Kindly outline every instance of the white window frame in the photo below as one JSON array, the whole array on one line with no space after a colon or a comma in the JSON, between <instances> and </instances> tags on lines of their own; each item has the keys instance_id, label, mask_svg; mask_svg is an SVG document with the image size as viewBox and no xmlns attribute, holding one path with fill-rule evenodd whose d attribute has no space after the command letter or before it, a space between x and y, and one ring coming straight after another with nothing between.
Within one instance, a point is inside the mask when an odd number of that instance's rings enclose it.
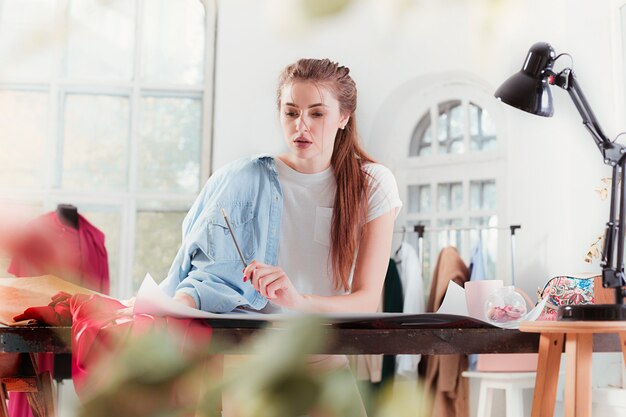
<instances>
[{"instance_id":1,"label":"white window frame","mask_svg":"<svg viewBox=\"0 0 626 417\"><path fill-rule=\"evenodd\" d=\"M451 73L438 76L428 76L425 84L416 83L416 87L401 106L395 119L393 147L388 150L395 154L385 160L391 160L398 185L402 201L408 201L407 189L409 185L431 185L432 212L427 214L408 213L407 204L400 214L396 224L406 225L411 222L429 220L431 227L437 227L438 219L459 218L469 227L469 218L486 216L494 214L498 216L498 227L505 227L509 225L507 202L510 191L507 185L507 162L508 156L504 116L499 103L493 96L493 87L473 75L465 73ZM471 102L486 110L491 116L496 128L497 142L495 149L480 151L470 151L470 140L467 126L464 139L465 152L461 154L439 154L437 147L437 105L442 102L456 99L461 100L465 115L466 127L469 121L468 103ZM494 178L497 189L497 205L495 210L469 212L469 182ZM410 142L416 125L426 112L430 112L433 146L431 155L409 157ZM437 213L437 183L459 182L463 183L463 207L459 210L442 213ZM496 269L497 278L511 282L511 258L510 253L511 235L503 230L498 230L498 249ZM431 232L431 269L435 266L437 254L437 232ZM462 237L463 247L458 249L465 254L470 254L469 239L469 232L463 230Z\"/></svg>"},{"instance_id":2,"label":"white window frame","mask_svg":"<svg viewBox=\"0 0 626 417\"><path fill-rule=\"evenodd\" d=\"M96 208L101 211L111 208L120 213L120 238L117 293L112 295L125 298L133 295L132 279L135 245L135 226L137 214L143 210L142 203L158 201L168 203L165 209L149 209L149 211L187 211L200 190L190 193L144 193L137 190L138 173L136 165L139 142L139 124L141 97L148 95L171 97L200 98L202 105L201 152L199 188L208 178L211 171L213 124L214 86L217 9L216 0L198 0L205 8L205 18L204 78L201 84L185 85L141 82L141 55L143 19L142 12L144 3L151 0L135 0L135 31L132 81L115 82L64 78L60 71L65 46L61 41L54 44L54 59L47 79L28 79L6 78L0 81L0 90L35 91L48 91L48 101L50 118L47 139L47 154L54 156L46 159L44 188L17 189L4 187L0 188L3 201L12 203L41 205L44 212L54 210L59 203L76 204L81 210L85 208ZM123 95L129 98L130 107L128 185L126 191L108 192L69 191L60 188L62 168L63 104L67 93ZM63 19L63 11L67 9L71 0L57 0L57 19Z\"/></svg>"}]
</instances>

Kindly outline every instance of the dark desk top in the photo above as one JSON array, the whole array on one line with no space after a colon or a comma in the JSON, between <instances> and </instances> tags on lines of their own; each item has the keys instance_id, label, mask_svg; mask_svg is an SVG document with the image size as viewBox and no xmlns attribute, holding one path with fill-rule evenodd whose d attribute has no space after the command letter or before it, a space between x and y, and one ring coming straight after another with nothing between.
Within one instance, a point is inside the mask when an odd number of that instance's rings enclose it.
<instances>
[{"instance_id":1,"label":"dark desk top","mask_svg":"<svg viewBox=\"0 0 626 417\"><path fill-rule=\"evenodd\" d=\"M318 353L341 354L428 354L515 353L537 353L539 344L539 334L508 330L487 326L451 323L437 327L435 325L417 328L407 326L376 323L368 328L357 322L323 327L324 332L328 337L329 342L325 349ZM71 329L67 327L0 327L0 352L40 352L71 353ZM242 346L244 341L262 329L258 327L246 327L230 324L211 322L213 334L216 339ZM618 336L613 334L594 334L594 352L620 352L620 344ZM269 326L264 329L271 332L283 331L281 327Z\"/></svg>"}]
</instances>

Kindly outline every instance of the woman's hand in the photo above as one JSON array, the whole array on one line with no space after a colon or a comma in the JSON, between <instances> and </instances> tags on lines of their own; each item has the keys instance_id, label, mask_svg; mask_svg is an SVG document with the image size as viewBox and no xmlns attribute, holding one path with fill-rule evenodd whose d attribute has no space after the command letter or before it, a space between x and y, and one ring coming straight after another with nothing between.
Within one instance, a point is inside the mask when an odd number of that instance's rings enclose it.
<instances>
[{"instance_id":1,"label":"woman's hand","mask_svg":"<svg viewBox=\"0 0 626 417\"><path fill-rule=\"evenodd\" d=\"M255 289L262 295L270 300L275 304L293 310L305 310L304 306L305 298L295 288L286 274L280 267L265 264L254 260L244 270L244 281L249 280Z\"/></svg>"},{"instance_id":2,"label":"woman's hand","mask_svg":"<svg viewBox=\"0 0 626 417\"><path fill-rule=\"evenodd\" d=\"M189 295L183 292L180 291L175 293L174 300L175 300L183 304L192 308L197 308L196 304L193 298Z\"/></svg>"}]
</instances>

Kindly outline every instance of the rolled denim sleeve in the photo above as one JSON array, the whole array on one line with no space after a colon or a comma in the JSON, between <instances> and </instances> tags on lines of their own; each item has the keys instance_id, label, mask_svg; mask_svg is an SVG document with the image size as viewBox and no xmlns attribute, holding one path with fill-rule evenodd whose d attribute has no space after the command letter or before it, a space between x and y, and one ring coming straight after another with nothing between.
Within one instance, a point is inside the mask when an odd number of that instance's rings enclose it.
<instances>
[{"instance_id":1,"label":"rolled denim sleeve","mask_svg":"<svg viewBox=\"0 0 626 417\"><path fill-rule=\"evenodd\" d=\"M180 282L176 289L176 292L180 291L191 296L194 300L198 309L219 313L229 312L240 306L248 303L241 291L228 284L223 278L215 273L215 269L204 253L198 252L192 261L192 268L187 277ZM243 274L241 278L243 281Z\"/></svg>"}]
</instances>

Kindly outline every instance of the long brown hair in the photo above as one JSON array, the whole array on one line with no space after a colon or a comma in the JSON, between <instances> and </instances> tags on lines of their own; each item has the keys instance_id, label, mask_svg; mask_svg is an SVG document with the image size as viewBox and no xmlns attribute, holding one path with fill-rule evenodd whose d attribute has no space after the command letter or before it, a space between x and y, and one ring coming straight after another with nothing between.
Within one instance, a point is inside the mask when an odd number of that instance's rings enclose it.
<instances>
[{"instance_id":1,"label":"long brown hair","mask_svg":"<svg viewBox=\"0 0 626 417\"><path fill-rule=\"evenodd\" d=\"M368 175L363 169L363 165L374 161L362 148L356 126L355 114L357 98L356 84L349 75L349 69L327 59L301 59L283 69L279 77L277 101L280 110L280 100L283 88L297 81L305 81L312 82L321 87L328 89L338 101L341 113L350 115L348 122L343 129L339 129L336 136L331 161L337 184L332 221L330 254L335 288L349 291L349 278L367 214L368 200Z\"/></svg>"}]
</instances>

